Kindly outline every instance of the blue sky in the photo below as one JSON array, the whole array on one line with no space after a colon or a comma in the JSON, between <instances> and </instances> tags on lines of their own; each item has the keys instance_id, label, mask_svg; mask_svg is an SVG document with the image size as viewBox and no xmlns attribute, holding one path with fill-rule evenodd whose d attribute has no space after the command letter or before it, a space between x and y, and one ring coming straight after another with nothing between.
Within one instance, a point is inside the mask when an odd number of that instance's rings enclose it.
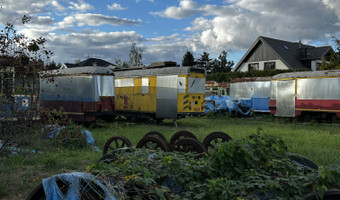
<instances>
[{"instance_id":1,"label":"blue sky","mask_svg":"<svg viewBox=\"0 0 340 200\"><path fill-rule=\"evenodd\" d=\"M203 51L210 53L210 58L215 58L225 49L228 53L228 60L233 60L236 64L259 35L295 42L300 39L305 43L320 46L334 44L330 38L334 36L340 39L340 0L219 0L137 0L46 0L42 1L34 0L19 1L15 0L0 0L0 22L3 26L7 22L14 22L20 32L31 38L43 37L47 39L46 47L54 52L53 60L58 63L73 62L78 59L83 60L89 56L103 59L113 63L118 58L123 61L127 61L132 42L136 42L137 46L143 48L143 63L147 65L153 62L166 61L171 60L180 63L186 50L190 50L197 59ZM31 22L23 26L17 22L23 14L31 16Z\"/></svg>"}]
</instances>

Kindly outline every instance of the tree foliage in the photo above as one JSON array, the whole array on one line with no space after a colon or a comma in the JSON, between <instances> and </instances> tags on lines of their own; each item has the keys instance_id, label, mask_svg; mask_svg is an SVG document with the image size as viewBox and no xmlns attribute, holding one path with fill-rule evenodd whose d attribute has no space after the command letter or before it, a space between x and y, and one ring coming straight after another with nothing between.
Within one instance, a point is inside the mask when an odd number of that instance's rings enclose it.
<instances>
[{"instance_id":1,"label":"tree foliage","mask_svg":"<svg viewBox=\"0 0 340 200\"><path fill-rule=\"evenodd\" d=\"M336 52L331 54L328 59L323 59L323 62L321 64L319 69L321 70L325 70L340 69L340 40L334 37L333 36L334 43L335 41Z\"/></svg>"},{"instance_id":2,"label":"tree foliage","mask_svg":"<svg viewBox=\"0 0 340 200\"><path fill-rule=\"evenodd\" d=\"M218 58L218 60L216 59L214 59L212 67L212 73L229 72L230 72L232 67L234 64L234 62L232 61L228 61L227 58L227 53L226 51L222 51Z\"/></svg>"},{"instance_id":3,"label":"tree foliage","mask_svg":"<svg viewBox=\"0 0 340 200\"><path fill-rule=\"evenodd\" d=\"M131 45L131 49L129 55L130 63L131 67L143 65L142 60L143 49L139 47L136 46L136 42L133 42Z\"/></svg>"},{"instance_id":4,"label":"tree foliage","mask_svg":"<svg viewBox=\"0 0 340 200\"><path fill-rule=\"evenodd\" d=\"M182 62L182 66L194 66L196 64L195 59L191 51L187 50L183 57Z\"/></svg>"},{"instance_id":5,"label":"tree foliage","mask_svg":"<svg viewBox=\"0 0 340 200\"><path fill-rule=\"evenodd\" d=\"M205 69L208 72L206 73L211 73L212 69L212 59L210 58L210 54L205 51L200 55L200 58L196 60L197 65L196 65L197 67Z\"/></svg>"},{"instance_id":6,"label":"tree foliage","mask_svg":"<svg viewBox=\"0 0 340 200\"><path fill-rule=\"evenodd\" d=\"M30 143L26 139L26 135L31 132L37 122L34 118L38 115L38 72L43 69L44 69L45 63L48 63L52 52L44 47L45 41L47 40L41 37L34 39L30 39L24 35L18 33L13 23L7 23L0 32L0 116L0 139L4 144L2 147L13 142L21 143ZM24 16L21 21L24 24L29 22L31 18Z\"/></svg>"}]
</instances>

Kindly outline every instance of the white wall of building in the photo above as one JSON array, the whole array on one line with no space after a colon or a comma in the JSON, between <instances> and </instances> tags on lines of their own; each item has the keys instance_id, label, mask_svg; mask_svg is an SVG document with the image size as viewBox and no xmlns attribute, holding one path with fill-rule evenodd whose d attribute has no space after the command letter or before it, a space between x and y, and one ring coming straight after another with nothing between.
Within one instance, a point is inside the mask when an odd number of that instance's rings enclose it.
<instances>
[{"instance_id":1,"label":"white wall of building","mask_svg":"<svg viewBox=\"0 0 340 200\"><path fill-rule=\"evenodd\" d=\"M255 63L259 63L259 70L264 70L264 63L267 62L275 62L275 69L283 69L281 70L290 69L280 60L270 60L266 61L250 62L243 63L239 68L237 71L246 72L248 71L248 64Z\"/></svg>"}]
</instances>

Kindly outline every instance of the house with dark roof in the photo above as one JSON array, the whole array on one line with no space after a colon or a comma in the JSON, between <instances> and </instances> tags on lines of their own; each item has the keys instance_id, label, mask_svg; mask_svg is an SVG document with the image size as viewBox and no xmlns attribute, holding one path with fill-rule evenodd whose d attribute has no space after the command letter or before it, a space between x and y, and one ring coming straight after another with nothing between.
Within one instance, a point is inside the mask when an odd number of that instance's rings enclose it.
<instances>
[{"instance_id":1,"label":"house with dark roof","mask_svg":"<svg viewBox=\"0 0 340 200\"><path fill-rule=\"evenodd\" d=\"M71 63L65 63L59 68L61 69L68 68L79 67L92 66L109 67L114 68L115 66L115 65L104 60L95 58L89 58L81 62L75 64Z\"/></svg>"},{"instance_id":2,"label":"house with dark roof","mask_svg":"<svg viewBox=\"0 0 340 200\"><path fill-rule=\"evenodd\" d=\"M297 42L292 42L261 36L260 35L233 69L233 71L239 71L244 72L254 70L281 69L283 70L290 69L294 70L300 68L306 68L310 69L314 71L317 70L323 59L329 60L330 56L335 53L331 46L316 47L314 46L302 44L301 41Z\"/></svg>"}]
</instances>

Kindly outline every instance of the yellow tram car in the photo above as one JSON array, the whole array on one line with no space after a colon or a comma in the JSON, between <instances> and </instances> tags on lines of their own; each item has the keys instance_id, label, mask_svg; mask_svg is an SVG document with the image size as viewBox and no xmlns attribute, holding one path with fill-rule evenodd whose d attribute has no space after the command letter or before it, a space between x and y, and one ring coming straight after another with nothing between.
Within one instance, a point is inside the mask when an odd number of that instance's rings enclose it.
<instances>
[{"instance_id":1,"label":"yellow tram car","mask_svg":"<svg viewBox=\"0 0 340 200\"><path fill-rule=\"evenodd\" d=\"M143 68L115 71L115 110L116 114L130 118L152 118L160 121L166 118L177 119L184 117L186 115L200 115L204 113L205 74L205 70L192 67L182 67L178 66L173 62L167 62L169 63L152 64L147 68Z\"/></svg>"}]
</instances>

